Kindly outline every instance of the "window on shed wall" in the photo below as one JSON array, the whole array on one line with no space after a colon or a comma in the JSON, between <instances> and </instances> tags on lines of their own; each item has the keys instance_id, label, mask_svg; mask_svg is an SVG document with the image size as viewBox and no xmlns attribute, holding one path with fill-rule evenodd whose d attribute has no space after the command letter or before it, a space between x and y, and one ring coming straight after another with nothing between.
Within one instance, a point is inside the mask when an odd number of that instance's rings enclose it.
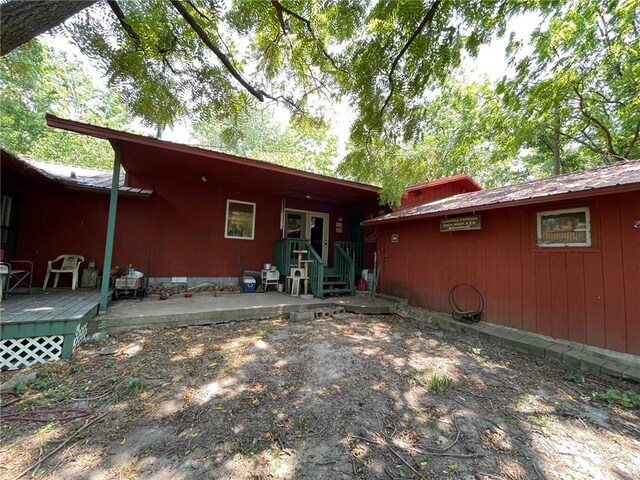
<instances>
[{"instance_id":1,"label":"window on shed wall","mask_svg":"<svg viewBox=\"0 0 640 480\"><path fill-rule=\"evenodd\" d=\"M254 239L256 203L233 200L227 200L225 227L225 238L248 239Z\"/></svg>"},{"instance_id":2,"label":"window on shed wall","mask_svg":"<svg viewBox=\"0 0 640 480\"><path fill-rule=\"evenodd\" d=\"M537 213L537 245L540 247L578 247L591 246L590 217L589 208L575 208L570 209L540 212Z\"/></svg>"}]
</instances>

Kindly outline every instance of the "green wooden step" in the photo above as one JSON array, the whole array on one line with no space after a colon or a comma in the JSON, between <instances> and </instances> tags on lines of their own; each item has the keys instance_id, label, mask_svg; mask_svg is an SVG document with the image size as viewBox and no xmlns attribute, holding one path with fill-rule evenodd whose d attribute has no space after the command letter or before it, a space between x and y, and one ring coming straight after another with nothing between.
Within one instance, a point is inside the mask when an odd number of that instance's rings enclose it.
<instances>
[{"instance_id":1,"label":"green wooden step","mask_svg":"<svg viewBox=\"0 0 640 480\"><path fill-rule=\"evenodd\" d=\"M324 286L339 285L346 285L347 283L346 281L342 280L337 280L335 281L324 281L323 284Z\"/></svg>"},{"instance_id":2,"label":"green wooden step","mask_svg":"<svg viewBox=\"0 0 640 480\"><path fill-rule=\"evenodd\" d=\"M331 289L324 289L323 294L324 292L324 296L336 295L341 294L353 294L353 290L348 288L335 288Z\"/></svg>"}]
</instances>

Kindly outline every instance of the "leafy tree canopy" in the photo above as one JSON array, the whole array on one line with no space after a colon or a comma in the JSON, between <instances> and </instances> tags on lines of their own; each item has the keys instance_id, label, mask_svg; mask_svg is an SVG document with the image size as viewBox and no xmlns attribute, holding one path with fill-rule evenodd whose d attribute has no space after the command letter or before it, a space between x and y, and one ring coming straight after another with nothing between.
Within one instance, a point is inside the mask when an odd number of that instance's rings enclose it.
<instances>
[{"instance_id":1,"label":"leafy tree canopy","mask_svg":"<svg viewBox=\"0 0 640 480\"><path fill-rule=\"evenodd\" d=\"M114 92L97 88L86 74L81 65L62 54L54 52L37 41L33 41L4 57L0 63L0 125L3 147L15 154L25 155L40 159L86 166L109 168L113 160L113 152L108 142L91 137L82 136L49 128L45 125L45 113L50 112L62 116L115 128L122 128L130 122L131 118L126 107Z\"/></svg>"},{"instance_id":2,"label":"leafy tree canopy","mask_svg":"<svg viewBox=\"0 0 640 480\"><path fill-rule=\"evenodd\" d=\"M180 116L190 114L206 121L215 115L241 111L249 100L276 101L290 107L294 115L321 115L316 101L321 95L332 99L348 95L358 116L353 132L354 140L364 141L372 134L384 133L391 138L413 138L419 131L421 109L418 104L428 90L460 63L462 52L475 56L481 44L487 42L492 33L502 33L508 18L528 6L519 0L506 0L502 2L402 1L340 0L315 2L301 0L243 1L191 0L185 3L172 0L110 0L97 4L74 17L69 25L70 36L82 51L99 64L112 85L116 85L133 112L153 124L170 125ZM3 12L11 11L11 5L25 3L14 0L4 4Z\"/></svg>"},{"instance_id":3,"label":"leafy tree canopy","mask_svg":"<svg viewBox=\"0 0 640 480\"><path fill-rule=\"evenodd\" d=\"M532 52L517 61L515 75L500 82L497 91L503 95L505 105L513 116L519 120L514 133L522 143L542 151L561 153L567 167L580 158L583 164L609 162L640 157L640 4L635 0L610 1L594 0L574 0L558 7L542 9L545 16L542 23L533 33L531 40ZM512 39L507 50L515 55L523 47L522 43ZM556 165L556 173L560 173L560 165Z\"/></svg>"},{"instance_id":4,"label":"leafy tree canopy","mask_svg":"<svg viewBox=\"0 0 640 480\"><path fill-rule=\"evenodd\" d=\"M273 163L302 170L328 175L332 174L334 170L333 161L337 158L338 139L328 133L326 126L318 125L314 122L296 122L285 127L275 122L270 113L263 110L250 109L235 116L213 122L202 122L194 125L194 134L199 146Z\"/></svg>"},{"instance_id":5,"label":"leafy tree canopy","mask_svg":"<svg viewBox=\"0 0 640 480\"><path fill-rule=\"evenodd\" d=\"M348 156L340 171L344 175L385 185L385 199L395 199L406 182L425 180L424 176L467 170L482 173L489 184L511 179L538 162L552 158L556 171L593 162L637 158L640 125L638 20L640 8L636 0L571 0L563 2L544 0L513 0L466 2L446 0L337 0L313 2L302 0L223 1L219 0L110 0L95 5L73 18L68 28L72 39L86 55L94 59L134 113L153 125L171 125L179 117L189 116L203 122L238 116L258 102L277 102L290 108L293 121L332 121L323 117L323 102L347 98L355 114ZM509 46L516 74L504 79L497 90L481 82L462 86L451 80L464 55L475 57L492 36L505 34L509 18L525 11L537 12L542 20L533 37L533 52L525 55L515 40ZM506 160L517 157L519 169ZM572 159L560 169L560 158Z\"/></svg>"}]
</instances>

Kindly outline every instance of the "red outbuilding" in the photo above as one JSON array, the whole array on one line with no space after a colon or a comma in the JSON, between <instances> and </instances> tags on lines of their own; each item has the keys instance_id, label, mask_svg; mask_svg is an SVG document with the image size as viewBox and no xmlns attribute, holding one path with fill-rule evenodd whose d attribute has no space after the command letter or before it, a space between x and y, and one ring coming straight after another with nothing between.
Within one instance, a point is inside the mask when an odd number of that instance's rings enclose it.
<instances>
[{"instance_id":1,"label":"red outbuilding","mask_svg":"<svg viewBox=\"0 0 640 480\"><path fill-rule=\"evenodd\" d=\"M441 312L451 312L449 296L452 289L460 284L470 285L480 293L485 305L481 320L599 347L640 355L640 161L629 161L589 170L484 191L463 174L407 189L401 207L390 213L364 222L365 226L376 229L381 269L379 291L408 299L409 304ZM467 290L458 301L475 305L476 292L465 286Z\"/></svg>"}]
</instances>

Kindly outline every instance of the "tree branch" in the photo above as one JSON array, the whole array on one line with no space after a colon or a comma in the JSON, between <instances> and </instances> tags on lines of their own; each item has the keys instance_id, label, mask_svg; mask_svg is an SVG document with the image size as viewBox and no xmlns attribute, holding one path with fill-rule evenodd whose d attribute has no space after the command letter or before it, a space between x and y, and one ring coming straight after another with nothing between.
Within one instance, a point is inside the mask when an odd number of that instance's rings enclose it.
<instances>
[{"instance_id":1,"label":"tree branch","mask_svg":"<svg viewBox=\"0 0 640 480\"><path fill-rule=\"evenodd\" d=\"M592 89L592 93L602 98L602 102L608 104L613 104L618 105L623 107L626 106L626 103L619 100L612 100L608 98L602 93L598 91Z\"/></svg>"},{"instance_id":2,"label":"tree branch","mask_svg":"<svg viewBox=\"0 0 640 480\"><path fill-rule=\"evenodd\" d=\"M293 101L287 98L282 95L275 97L263 91L261 91L261 92L264 97L274 101L277 102L283 101L285 103L291 106L301 114L305 114L306 112L298 105Z\"/></svg>"},{"instance_id":3,"label":"tree branch","mask_svg":"<svg viewBox=\"0 0 640 480\"><path fill-rule=\"evenodd\" d=\"M212 21L211 18L206 15L200 11L196 5L191 1L189 0L187 3L193 8L195 12L203 18L208 21Z\"/></svg>"},{"instance_id":4,"label":"tree branch","mask_svg":"<svg viewBox=\"0 0 640 480\"><path fill-rule=\"evenodd\" d=\"M41 34L58 26L77 13L94 4L97 0L78 1L54 0L37 2L20 0L7 1L0 4L0 56L4 56L16 48Z\"/></svg>"},{"instance_id":5,"label":"tree branch","mask_svg":"<svg viewBox=\"0 0 640 480\"><path fill-rule=\"evenodd\" d=\"M389 93L380 110L379 116L382 117L384 111L392 97L394 90L393 75L396 68L403 55L404 55L418 35L422 32L427 25L432 22L436 12L442 0L435 0L429 9L416 30L414 32L395 58L392 63L388 76L390 87Z\"/></svg>"},{"instance_id":6,"label":"tree branch","mask_svg":"<svg viewBox=\"0 0 640 480\"><path fill-rule=\"evenodd\" d=\"M638 140L640 136L640 118L636 124L634 135L634 136L628 147L624 152L623 154L626 160L627 159L628 159L632 149Z\"/></svg>"},{"instance_id":7,"label":"tree branch","mask_svg":"<svg viewBox=\"0 0 640 480\"><path fill-rule=\"evenodd\" d=\"M123 11L120 7L116 0L107 0L107 2L112 11L115 15L123 29L139 49L141 46L141 41L139 35L135 31L131 25L127 21L125 15Z\"/></svg>"},{"instance_id":8,"label":"tree branch","mask_svg":"<svg viewBox=\"0 0 640 480\"><path fill-rule=\"evenodd\" d=\"M591 141L589 137L583 129L581 132L589 141L585 141L574 135L561 131L559 131L560 135L567 138L572 141L574 141L582 145L597 154L604 156L609 156L608 152L598 147Z\"/></svg>"},{"instance_id":9,"label":"tree branch","mask_svg":"<svg viewBox=\"0 0 640 480\"><path fill-rule=\"evenodd\" d=\"M340 68L326 50L324 45L316 35L313 29L310 21L284 6L277 0L270 0L276 10L280 24L281 24L284 34L287 35L286 25L283 17L282 12L286 13L305 24L310 34L319 47L324 56L329 60L335 70L344 71L344 70Z\"/></svg>"},{"instance_id":10,"label":"tree branch","mask_svg":"<svg viewBox=\"0 0 640 480\"><path fill-rule=\"evenodd\" d=\"M245 80L241 73L234 66L226 55L215 45L211 39L179 0L170 0L174 7L205 44L218 58L237 81L252 95L260 101L264 101L265 96L264 92L255 88Z\"/></svg>"},{"instance_id":11,"label":"tree branch","mask_svg":"<svg viewBox=\"0 0 640 480\"><path fill-rule=\"evenodd\" d=\"M611 155L616 158L621 158L619 154L615 150L613 144L613 140L611 134L604 124L598 119L592 115L588 112L584 105L584 98L579 89L575 84L573 89L579 99L579 108L583 116L588 119L596 125L604 135L606 140L608 152Z\"/></svg>"},{"instance_id":12,"label":"tree branch","mask_svg":"<svg viewBox=\"0 0 640 480\"><path fill-rule=\"evenodd\" d=\"M276 10L276 14L279 22L281 26L283 34L286 35L288 34L285 21L284 19L283 12L284 7L278 2L274 0L272 0L272 4Z\"/></svg>"}]
</instances>

